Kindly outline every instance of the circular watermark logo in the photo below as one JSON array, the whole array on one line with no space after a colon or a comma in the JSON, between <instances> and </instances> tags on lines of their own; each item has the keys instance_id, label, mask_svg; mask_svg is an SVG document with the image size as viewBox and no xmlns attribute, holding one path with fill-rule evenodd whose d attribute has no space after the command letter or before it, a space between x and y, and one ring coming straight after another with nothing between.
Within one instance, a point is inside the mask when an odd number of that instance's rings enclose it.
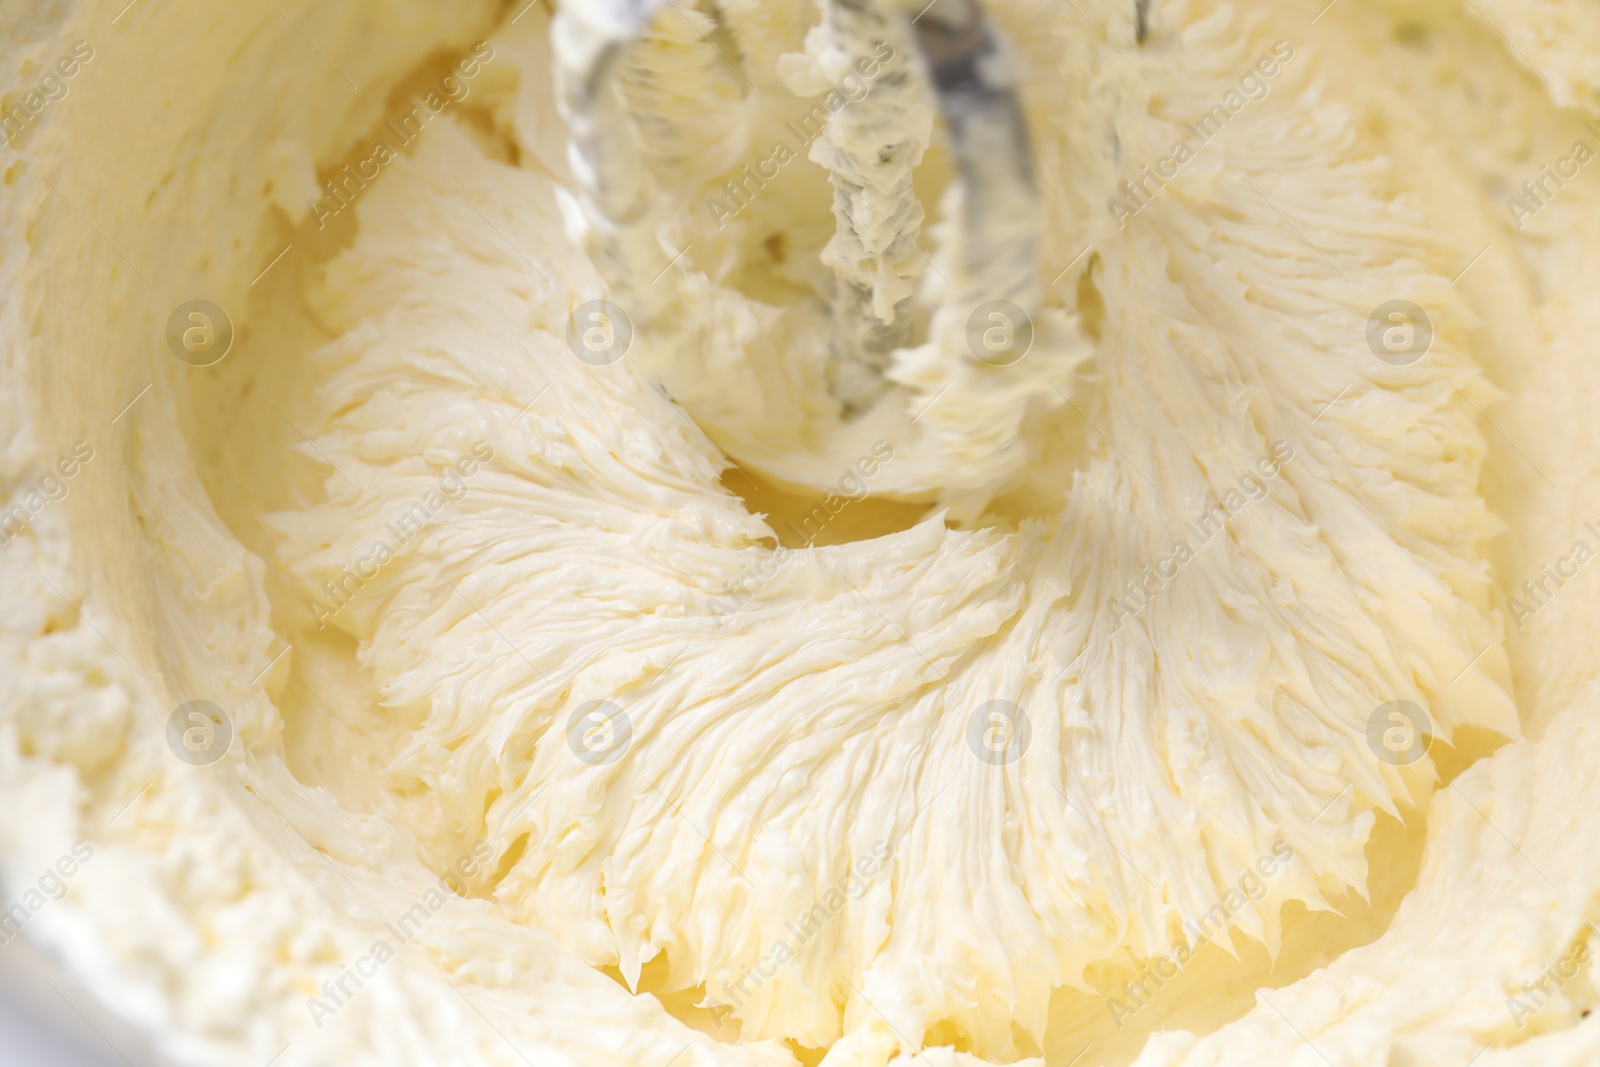
<instances>
[{"instance_id":1,"label":"circular watermark logo","mask_svg":"<svg viewBox=\"0 0 1600 1067\"><path fill-rule=\"evenodd\" d=\"M567 341L570 349L578 359L593 366L608 366L621 360L628 353L634 334L631 319L619 305L604 299L586 301L572 311L567 327Z\"/></svg>"},{"instance_id":2,"label":"circular watermark logo","mask_svg":"<svg viewBox=\"0 0 1600 1067\"><path fill-rule=\"evenodd\" d=\"M967 722L966 737L970 748L980 761L996 766L1009 766L1020 759L1031 743L1031 723L1025 711L1016 703L1006 700L993 700L980 705L970 714Z\"/></svg>"},{"instance_id":3,"label":"circular watermark logo","mask_svg":"<svg viewBox=\"0 0 1600 1067\"><path fill-rule=\"evenodd\" d=\"M1372 313L1367 323L1366 334L1368 346L1377 358L1393 366L1408 366L1422 359L1430 349L1434 336L1433 324L1426 311L1410 300L1397 299L1380 304Z\"/></svg>"},{"instance_id":4,"label":"circular watermark logo","mask_svg":"<svg viewBox=\"0 0 1600 1067\"><path fill-rule=\"evenodd\" d=\"M579 760L593 766L607 765L621 758L631 743L632 732L630 719L620 706L608 700L591 700L576 708L567 723L566 738L568 747Z\"/></svg>"},{"instance_id":5,"label":"circular watermark logo","mask_svg":"<svg viewBox=\"0 0 1600 1067\"><path fill-rule=\"evenodd\" d=\"M1394 700L1383 704L1376 708L1367 721L1366 740L1369 748L1383 762L1396 766L1407 766L1417 762L1427 754L1433 740L1431 724L1425 711L1415 703L1404 700Z\"/></svg>"},{"instance_id":6,"label":"circular watermark logo","mask_svg":"<svg viewBox=\"0 0 1600 1067\"><path fill-rule=\"evenodd\" d=\"M192 700L178 706L169 717L166 729L166 740L174 755L183 762L196 766L208 766L220 760L231 746L234 732L231 720L225 711L215 703L204 700Z\"/></svg>"},{"instance_id":7,"label":"circular watermark logo","mask_svg":"<svg viewBox=\"0 0 1600 1067\"><path fill-rule=\"evenodd\" d=\"M1018 305L1008 300L997 299L981 303L969 317L966 328L966 338L970 352L975 359L990 366L1003 367L1017 363L1029 352L1034 340L1034 327L1031 317Z\"/></svg>"},{"instance_id":8,"label":"circular watermark logo","mask_svg":"<svg viewBox=\"0 0 1600 1067\"><path fill-rule=\"evenodd\" d=\"M197 299L181 303L169 316L166 327L166 342L173 355L190 366L205 367L218 363L228 354L234 339L234 327L228 314L218 305L210 301Z\"/></svg>"}]
</instances>

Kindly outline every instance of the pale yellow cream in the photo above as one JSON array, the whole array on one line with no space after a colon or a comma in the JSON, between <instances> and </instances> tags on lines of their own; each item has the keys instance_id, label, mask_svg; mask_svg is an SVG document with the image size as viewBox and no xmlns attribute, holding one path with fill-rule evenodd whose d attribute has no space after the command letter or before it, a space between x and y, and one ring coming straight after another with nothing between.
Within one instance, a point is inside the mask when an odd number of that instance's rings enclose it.
<instances>
[{"instance_id":1,"label":"pale yellow cream","mask_svg":"<svg viewBox=\"0 0 1600 1067\"><path fill-rule=\"evenodd\" d=\"M965 270L955 226L963 192L908 41L843 41L810 0L667 7L621 73L649 212L628 237L625 281L593 261L610 245L572 172L555 71L583 38L544 4L203 5L143 0L0 15L3 110L24 109L5 153L0 480L10 494L0 555L0 873L28 928L178 1063L739 1064L1582 1064L1600 1057L1590 943L1600 884L1600 743L1592 719L1600 485L1588 444L1596 381L1600 23L1571 1L1339 0L1327 8L1153 0L1141 41L1133 0L995 0L988 8L1013 42L1041 197L1034 348L1004 368L969 359L967 309L1006 281ZM850 271L917 316L865 415L840 407L828 276ZM846 214L894 221L837 238L827 162L904 128L911 156L851 174L882 186ZM1379 354L1394 300L1426 309L1432 341L1417 360ZM233 331L225 356L179 355L192 300L220 306ZM1383 746L1395 701L1421 710L1439 736L1417 760ZM225 755L211 759L207 721L179 714L195 700L223 709ZM627 352L612 359L618 320L586 317L599 299L625 303ZM829 140L797 132L838 91Z\"/></svg>"}]
</instances>

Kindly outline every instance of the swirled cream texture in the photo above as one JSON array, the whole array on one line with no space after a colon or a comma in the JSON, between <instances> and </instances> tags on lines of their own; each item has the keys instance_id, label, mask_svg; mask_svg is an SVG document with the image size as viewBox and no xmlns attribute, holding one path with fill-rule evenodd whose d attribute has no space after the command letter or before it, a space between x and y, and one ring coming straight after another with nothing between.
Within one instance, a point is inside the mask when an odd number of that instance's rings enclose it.
<instances>
[{"instance_id":1,"label":"swirled cream texture","mask_svg":"<svg viewBox=\"0 0 1600 1067\"><path fill-rule=\"evenodd\" d=\"M1594 728L1600 478L1587 446L1600 280L1598 21L1573 1L1341 0L1327 7L1202 0L993 0L1030 137L1040 215L989 237L1037 242L1024 282L973 269L960 221L985 190L957 165L902 10L796 0L668 6L619 64L614 89L640 169L627 176L575 171L557 69L583 44L581 11L474 2L217 5L143 2L3 13L5 171L0 590L0 862L14 926L63 957L102 1001L182 1064L748 1064L1583 1064L1600 1057L1590 941L1600 910L1600 736ZM965 307L1027 291L1040 303L1021 359L978 359ZM620 244L590 209L594 182L645 182L651 195Z\"/></svg>"}]
</instances>

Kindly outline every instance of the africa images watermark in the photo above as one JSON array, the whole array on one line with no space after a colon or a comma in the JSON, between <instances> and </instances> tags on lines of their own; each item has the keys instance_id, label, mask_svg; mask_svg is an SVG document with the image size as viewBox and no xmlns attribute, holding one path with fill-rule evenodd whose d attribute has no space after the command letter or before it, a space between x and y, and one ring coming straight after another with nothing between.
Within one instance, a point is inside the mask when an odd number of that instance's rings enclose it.
<instances>
[{"instance_id":1,"label":"africa images watermark","mask_svg":"<svg viewBox=\"0 0 1600 1067\"><path fill-rule=\"evenodd\" d=\"M45 474L14 503L0 511L0 545L8 544L17 536L50 504L65 499L70 489L69 483L95 456L94 448L81 439L72 448L70 452L59 457L51 470Z\"/></svg>"},{"instance_id":2,"label":"africa images watermark","mask_svg":"<svg viewBox=\"0 0 1600 1067\"><path fill-rule=\"evenodd\" d=\"M1539 578L1523 581L1520 591L1524 600L1514 596L1507 597L1505 608L1519 629L1523 629L1527 620L1537 614L1552 601L1561 588L1578 576L1580 568L1596 557L1596 549L1586 540L1581 538L1572 545L1567 554L1541 567ZM1582 528L1600 544L1600 526L1590 520Z\"/></svg>"},{"instance_id":3,"label":"africa images watermark","mask_svg":"<svg viewBox=\"0 0 1600 1067\"><path fill-rule=\"evenodd\" d=\"M740 1010L749 999L777 974L779 968L795 959L844 908L847 900L860 900L865 894L873 878L889 864L894 850L885 839L873 845L871 853L857 858L811 908L784 925L793 940L779 939L735 981L722 981L721 993L728 1003L709 1005L718 1026L730 1015Z\"/></svg>"},{"instance_id":4,"label":"africa images watermark","mask_svg":"<svg viewBox=\"0 0 1600 1067\"><path fill-rule=\"evenodd\" d=\"M1566 956L1545 967L1538 977L1522 984L1522 991L1507 998L1506 1005L1513 1021L1520 1030L1524 1027L1528 1018L1541 1010L1573 979L1579 974L1590 961L1589 939L1594 935L1593 923L1585 923L1575 938L1575 943Z\"/></svg>"},{"instance_id":5,"label":"africa images watermark","mask_svg":"<svg viewBox=\"0 0 1600 1067\"><path fill-rule=\"evenodd\" d=\"M322 997L307 997L306 1006L318 1029L356 996L367 980L374 978L382 967L395 957L400 949L421 932L451 899L465 896L469 878L492 859L492 853L486 841L479 841L461 857L410 908L384 924L384 928L393 936L394 944L387 938L378 938L367 952L349 964L342 964L340 975L322 982ZM355 989L348 988L353 981Z\"/></svg>"},{"instance_id":6,"label":"africa images watermark","mask_svg":"<svg viewBox=\"0 0 1600 1067\"><path fill-rule=\"evenodd\" d=\"M1522 196L1512 195L1507 198L1506 204L1512 223L1517 230L1522 230L1527 219L1537 214L1552 202L1557 194L1566 184L1579 176L1580 168L1596 158L1596 150L1586 141L1581 139L1574 142L1567 155L1557 160L1553 166L1549 164L1542 165L1540 176L1524 182L1521 188ZM1600 126L1592 120L1585 123L1585 129L1600 139Z\"/></svg>"},{"instance_id":7,"label":"africa images watermark","mask_svg":"<svg viewBox=\"0 0 1600 1067\"><path fill-rule=\"evenodd\" d=\"M1279 838L1273 844L1271 852L1260 857L1253 867L1245 868L1238 879L1236 887L1230 887L1213 907L1183 925L1185 939L1172 942L1169 953L1138 962L1137 977L1124 982L1122 990L1126 1000L1113 995L1106 998L1106 1007L1113 1021L1120 1030L1127 1021L1154 1000L1157 990L1177 977L1203 945L1224 931L1233 917L1243 910L1247 902L1258 902L1266 896L1266 883L1294 858L1294 849Z\"/></svg>"},{"instance_id":8,"label":"africa images watermark","mask_svg":"<svg viewBox=\"0 0 1600 1067\"><path fill-rule=\"evenodd\" d=\"M753 165L743 165L735 178L724 183L723 190L727 198L715 194L705 200L705 206L717 228L722 229L728 219L741 213L768 183L777 179L782 169L799 156L800 151L821 136L829 117L866 98L870 93L874 81L897 53L887 41L876 41L873 55L857 58L854 72L846 73L825 96L822 101L800 116L784 124L784 130L798 143L793 145L787 137L775 141L765 156Z\"/></svg>"},{"instance_id":9,"label":"africa images watermark","mask_svg":"<svg viewBox=\"0 0 1600 1067\"><path fill-rule=\"evenodd\" d=\"M349 565L341 565L339 581L323 580L323 591L328 600L308 597L307 607L320 629L324 628L326 620L335 616L393 559L398 549L419 536L449 504L463 499L468 491L468 480L494 457L494 448L481 440L473 443L471 456L461 457L440 476L437 487L427 490L418 501L385 522L385 528L394 540L378 538L367 553L355 561L354 569Z\"/></svg>"},{"instance_id":10,"label":"africa images watermark","mask_svg":"<svg viewBox=\"0 0 1600 1067\"><path fill-rule=\"evenodd\" d=\"M833 490L827 493L822 501L798 520L787 522L787 532L801 542L802 548L809 548L825 527L851 504L864 499L870 494L868 483L895 455L895 450L887 441L881 440L874 443L869 453L858 458L857 462L843 473ZM722 616L733 614L746 605L757 592L771 582L796 551L780 544L777 549L744 568L735 582L719 596L711 599L708 607L719 622Z\"/></svg>"},{"instance_id":11,"label":"africa images watermark","mask_svg":"<svg viewBox=\"0 0 1600 1067\"><path fill-rule=\"evenodd\" d=\"M39 77L35 87L24 92L16 105L0 117L6 143L12 147L25 131L36 123L45 110L68 95L70 88L68 82L80 72L82 66L94 59L94 49L85 40L79 40Z\"/></svg>"},{"instance_id":12,"label":"africa images watermark","mask_svg":"<svg viewBox=\"0 0 1600 1067\"><path fill-rule=\"evenodd\" d=\"M8 944L17 938L33 918L51 902L63 899L67 893L67 881L93 856L93 846L82 839L73 843L68 853L63 855L39 877L36 885L25 890L18 901L11 904L0 915L0 947Z\"/></svg>"},{"instance_id":13,"label":"africa images watermark","mask_svg":"<svg viewBox=\"0 0 1600 1067\"><path fill-rule=\"evenodd\" d=\"M1237 488L1230 488L1199 518L1184 525L1185 537L1175 542L1168 551L1155 565L1144 564L1138 582L1129 578L1122 583L1121 598L1114 596L1108 601L1113 617L1113 629L1118 629L1126 619L1140 615L1154 601L1155 595L1176 580L1183 566L1195 558L1198 550L1209 543L1248 505L1266 498L1270 494L1266 482L1275 477L1295 456L1294 446L1280 439L1273 444L1270 454L1260 457L1253 466L1237 479Z\"/></svg>"},{"instance_id":14,"label":"africa images watermark","mask_svg":"<svg viewBox=\"0 0 1600 1067\"><path fill-rule=\"evenodd\" d=\"M1154 163L1154 173L1150 164L1141 165L1137 179L1123 179L1117 187L1123 198L1109 197L1107 204L1111 217L1121 228L1148 205L1165 186L1167 180L1176 179L1183 167L1199 155L1197 146L1204 146L1219 135L1232 118L1237 115L1250 103L1264 99L1270 91L1269 83L1295 55L1294 48L1286 41L1280 40L1274 44L1271 54L1263 56L1239 79L1238 88L1229 90L1218 103L1214 104L1195 119L1183 122L1183 128L1189 136L1176 141L1167 155Z\"/></svg>"},{"instance_id":15,"label":"africa images watermark","mask_svg":"<svg viewBox=\"0 0 1600 1067\"><path fill-rule=\"evenodd\" d=\"M323 183L327 195L306 202L320 229L325 228L328 219L336 216L353 203L366 188L368 183L376 180L383 167L399 156L399 149L412 143L429 123L452 104L459 104L470 95L470 82L495 55L493 47L481 41L469 56L459 61L450 74L445 75L437 86L413 100L409 108L385 124L394 140L380 139L372 144L367 153L352 166L347 165Z\"/></svg>"}]
</instances>

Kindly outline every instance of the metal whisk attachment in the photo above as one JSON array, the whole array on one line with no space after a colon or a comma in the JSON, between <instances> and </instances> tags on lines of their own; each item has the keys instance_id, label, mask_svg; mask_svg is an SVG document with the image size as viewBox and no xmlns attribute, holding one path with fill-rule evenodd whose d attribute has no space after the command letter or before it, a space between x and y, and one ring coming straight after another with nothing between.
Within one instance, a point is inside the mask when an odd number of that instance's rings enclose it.
<instances>
[{"instance_id":1,"label":"metal whisk attachment","mask_svg":"<svg viewBox=\"0 0 1600 1067\"><path fill-rule=\"evenodd\" d=\"M1031 316L1039 302L1035 252L1040 215L1029 137L1017 93L1015 66L1002 35L975 0L942 0L919 11L902 9L894 0L824 0L823 27L843 47L884 38L910 43L922 61L916 69L888 74L865 101L830 119L819 154L833 177L836 233L823 258L833 270L830 388L848 420L870 410L891 385L885 377L894 350L911 344L912 295L927 263L913 241L923 216L909 179L926 143L907 151L896 118L906 113L906 95L932 92L946 121L960 181L947 200L952 220L941 255L956 268L940 296L941 307L966 315L988 302L1007 301ZM569 157L590 231L590 253L609 285L645 325L669 303L668 290L652 285L640 266L660 259L656 213L660 198L630 130L629 109L615 83L629 45L643 35L666 0L586 0L564 4L556 21L562 93L570 129Z\"/></svg>"}]
</instances>

